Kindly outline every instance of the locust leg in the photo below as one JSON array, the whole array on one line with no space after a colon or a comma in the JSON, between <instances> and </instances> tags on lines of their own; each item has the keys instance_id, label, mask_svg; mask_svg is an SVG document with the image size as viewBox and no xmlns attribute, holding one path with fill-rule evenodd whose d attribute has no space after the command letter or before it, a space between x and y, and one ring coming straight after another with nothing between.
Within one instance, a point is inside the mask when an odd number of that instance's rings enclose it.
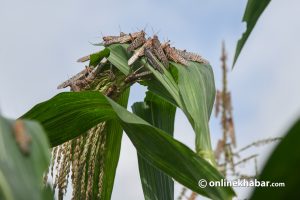
<instances>
[{"instance_id":1,"label":"locust leg","mask_svg":"<svg viewBox=\"0 0 300 200\"><path fill-rule=\"evenodd\" d=\"M110 64L110 80L114 80L115 78L115 76L113 72L113 67L111 63Z\"/></svg>"},{"instance_id":2,"label":"locust leg","mask_svg":"<svg viewBox=\"0 0 300 200\"><path fill-rule=\"evenodd\" d=\"M127 83L131 83L129 82L133 83L143 78L144 77L149 75L153 73L150 71L144 71L139 73L139 72L143 67L144 69L145 64L142 65L142 66L137 69L132 73L125 78L124 82Z\"/></svg>"}]
</instances>

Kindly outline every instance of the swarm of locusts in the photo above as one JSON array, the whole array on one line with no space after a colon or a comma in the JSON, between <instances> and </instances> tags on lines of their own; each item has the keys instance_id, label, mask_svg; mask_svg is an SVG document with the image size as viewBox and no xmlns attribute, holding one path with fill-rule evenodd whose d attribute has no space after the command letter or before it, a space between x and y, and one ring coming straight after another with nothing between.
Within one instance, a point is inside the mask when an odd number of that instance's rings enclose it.
<instances>
[{"instance_id":1,"label":"swarm of locusts","mask_svg":"<svg viewBox=\"0 0 300 200\"><path fill-rule=\"evenodd\" d=\"M128 61L128 66L132 65L139 57L145 56L146 58L153 67L159 71L162 72L162 71L154 58L156 57L163 65L164 67L168 68L169 64L169 60L179 63L187 67L189 61L193 61L201 63L207 63L207 61L200 56L194 53L188 52L185 50L180 50L170 46L170 41L165 42L161 43L156 34L151 38L146 39L146 33L143 31L128 34L120 33L120 36L103 36L103 45L106 46L113 44L119 43L121 44L125 43L129 43L129 48L128 46L127 51L131 52L135 51L133 55Z\"/></svg>"},{"instance_id":2,"label":"swarm of locusts","mask_svg":"<svg viewBox=\"0 0 300 200\"><path fill-rule=\"evenodd\" d=\"M102 122L84 134L74 139L52 149L52 162L50 168L50 173L52 177L54 189L57 189L58 199L63 199L67 189L69 174L71 176L73 192L72 199L101 199L103 192L102 190L104 175L105 158L104 153L107 147L107 122ZM102 45L105 47L115 44L128 44L126 50L131 57L128 60L128 66L132 66L138 59L144 58L148 64L161 73L165 73L162 67L169 69L169 62L172 61L188 68L188 61L192 61L206 64L208 62L197 54L171 47L170 41L161 43L157 35L146 39L146 33L142 31L126 34L121 32L119 36L104 36ZM105 57L94 66L90 65L80 72L58 86L58 89L69 87L73 92L84 91L98 91L107 96L115 100L129 87L134 83L143 80L151 80L151 71L142 66L125 75ZM91 60L91 55L80 58L78 62L85 62ZM47 175L44 180L48 180Z\"/></svg>"}]
</instances>

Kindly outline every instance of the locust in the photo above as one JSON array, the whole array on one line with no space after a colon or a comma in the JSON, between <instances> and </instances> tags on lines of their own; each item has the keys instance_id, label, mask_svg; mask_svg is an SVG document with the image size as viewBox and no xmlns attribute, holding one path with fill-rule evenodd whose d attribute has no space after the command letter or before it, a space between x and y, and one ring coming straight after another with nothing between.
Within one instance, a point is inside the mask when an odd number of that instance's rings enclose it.
<instances>
[{"instance_id":1,"label":"locust","mask_svg":"<svg viewBox=\"0 0 300 200\"><path fill-rule=\"evenodd\" d=\"M128 35L123 32L120 32L120 35L118 36L105 36L103 37L103 41L107 41L121 37Z\"/></svg>"},{"instance_id":2,"label":"locust","mask_svg":"<svg viewBox=\"0 0 300 200\"><path fill-rule=\"evenodd\" d=\"M124 35L120 36L122 35L118 36L105 36L101 39L103 39L103 41L108 42L106 41L114 40L123 36L126 36Z\"/></svg>"},{"instance_id":3,"label":"locust","mask_svg":"<svg viewBox=\"0 0 300 200\"><path fill-rule=\"evenodd\" d=\"M131 58L128 60L128 64L129 66L133 64L138 58L144 55L144 52L145 48L150 48L152 45L152 39L150 38L148 38L144 44L141 46L143 47L141 47L135 51Z\"/></svg>"},{"instance_id":4,"label":"locust","mask_svg":"<svg viewBox=\"0 0 300 200\"><path fill-rule=\"evenodd\" d=\"M175 48L171 48L170 45L171 44L167 44L165 48L164 49L164 50L166 54L169 59L175 61L173 62L179 63L186 66L188 65L188 63L186 59L176 52Z\"/></svg>"},{"instance_id":5,"label":"locust","mask_svg":"<svg viewBox=\"0 0 300 200\"><path fill-rule=\"evenodd\" d=\"M120 32L120 35L121 37L127 35L123 32Z\"/></svg>"},{"instance_id":6,"label":"locust","mask_svg":"<svg viewBox=\"0 0 300 200\"><path fill-rule=\"evenodd\" d=\"M84 79L88 76L89 72L89 70L87 69L85 69L75 75L69 79L60 84L57 88L58 89L62 89L70 86L72 89L72 86L74 86L76 81Z\"/></svg>"},{"instance_id":7,"label":"locust","mask_svg":"<svg viewBox=\"0 0 300 200\"><path fill-rule=\"evenodd\" d=\"M153 65L151 66L155 68L154 69L158 70L161 74L162 73L164 72L155 56L154 56L152 52L152 48L146 47L145 50L145 56L150 65Z\"/></svg>"},{"instance_id":8,"label":"locust","mask_svg":"<svg viewBox=\"0 0 300 200\"><path fill-rule=\"evenodd\" d=\"M139 37L144 36L145 36L145 32L143 30L141 31L132 33L128 35L121 36L121 40L120 42L121 44L126 43L130 41L135 41L133 40Z\"/></svg>"},{"instance_id":9,"label":"locust","mask_svg":"<svg viewBox=\"0 0 300 200\"><path fill-rule=\"evenodd\" d=\"M82 57L77 60L77 62L85 62L90 60L90 55L88 55L83 57Z\"/></svg>"},{"instance_id":10,"label":"locust","mask_svg":"<svg viewBox=\"0 0 300 200\"><path fill-rule=\"evenodd\" d=\"M129 52L134 50L143 45L146 41L145 37L145 33L143 31L142 34L141 34L132 41L132 42L127 49L128 52L129 50ZM130 33L129 35L133 38L133 37Z\"/></svg>"},{"instance_id":11,"label":"locust","mask_svg":"<svg viewBox=\"0 0 300 200\"><path fill-rule=\"evenodd\" d=\"M103 45L106 46L113 44L119 43L123 44L124 43L128 43L126 42L132 41L136 38L140 36L145 34L145 32L143 31L138 31L140 32L136 32L129 35L125 34L122 33L122 36L108 36L104 37L103 41L104 39Z\"/></svg>"},{"instance_id":12,"label":"locust","mask_svg":"<svg viewBox=\"0 0 300 200\"><path fill-rule=\"evenodd\" d=\"M93 81L95 80L97 76L100 72L101 68L101 66L98 66L93 69L93 70L89 72L87 76L84 77L86 78L80 79L76 81L70 86L73 91L79 91L82 89L80 88L85 88L87 86Z\"/></svg>"},{"instance_id":13,"label":"locust","mask_svg":"<svg viewBox=\"0 0 300 200\"><path fill-rule=\"evenodd\" d=\"M161 44L161 48L163 49L167 48L165 47L170 44L170 40L168 40L168 41Z\"/></svg>"},{"instance_id":14,"label":"locust","mask_svg":"<svg viewBox=\"0 0 300 200\"><path fill-rule=\"evenodd\" d=\"M67 87L71 87L71 90L74 91L79 91L80 89L79 85L83 85L88 83L92 81L95 78L96 74L100 72L100 71L103 67L108 61L106 58L103 58L100 62L100 64L93 68L86 66L86 68L70 78L59 85L58 85L57 89L62 89Z\"/></svg>"},{"instance_id":15,"label":"locust","mask_svg":"<svg viewBox=\"0 0 300 200\"><path fill-rule=\"evenodd\" d=\"M106 46L113 44L120 43L125 43L131 40L132 38L128 35L124 35L126 36L120 36L122 37L118 36L113 38L109 40L103 42L103 45Z\"/></svg>"},{"instance_id":16,"label":"locust","mask_svg":"<svg viewBox=\"0 0 300 200\"><path fill-rule=\"evenodd\" d=\"M13 132L15 140L19 148L24 155L29 155L30 151L29 146L31 142L31 136L26 133L26 131L25 127L24 122L20 120L16 120L15 124L13 126Z\"/></svg>"},{"instance_id":17,"label":"locust","mask_svg":"<svg viewBox=\"0 0 300 200\"><path fill-rule=\"evenodd\" d=\"M114 84L112 85L106 90L105 95L109 97L110 97L116 92L117 88L118 87Z\"/></svg>"},{"instance_id":18,"label":"locust","mask_svg":"<svg viewBox=\"0 0 300 200\"><path fill-rule=\"evenodd\" d=\"M187 60L194 61L200 63L207 64L208 62L207 60L203 58L199 55L195 53L189 52L188 52L185 50L179 50L174 48L174 49L176 52L176 53L180 55Z\"/></svg>"},{"instance_id":19,"label":"locust","mask_svg":"<svg viewBox=\"0 0 300 200\"><path fill-rule=\"evenodd\" d=\"M88 67L69 79L58 86L57 89L61 89L63 88L70 87L72 91L77 92L81 90L81 88L83 88L85 87L94 80L102 68L103 63L102 65L98 65L98 66L92 69L89 67Z\"/></svg>"},{"instance_id":20,"label":"locust","mask_svg":"<svg viewBox=\"0 0 300 200\"><path fill-rule=\"evenodd\" d=\"M141 35L145 35L146 34L144 30L136 32L130 34L132 38L136 38L140 36Z\"/></svg>"},{"instance_id":21,"label":"locust","mask_svg":"<svg viewBox=\"0 0 300 200\"><path fill-rule=\"evenodd\" d=\"M132 73L127 76L124 81L126 83L131 83L131 84L138 80L139 80L144 77L149 75L153 73L149 71L145 71L138 73L144 66L143 64L142 66Z\"/></svg>"},{"instance_id":22,"label":"locust","mask_svg":"<svg viewBox=\"0 0 300 200\"><path fill-rule=\"evenodd\" d=\"M142 71L144 72L130 74L124 81L125 83L129 83L131 84L135 83L135 82L140 80L144 77L145 77L153 73L149 71Z\"/></svg>"},{"instance_id":23,"label":"locust","mask_svg":"<svg viewBox=\"0 0 300 200\"><path fill-rule=\"evenodd\" d=\"M169 67L169 63L168 59L165 54L163 50L162 46L159 40L157 35L154 35L153 38L153 51L156 56L159 60L160 61L161 61L165 68L168 68Z\"/></svg>"}]
</instances>

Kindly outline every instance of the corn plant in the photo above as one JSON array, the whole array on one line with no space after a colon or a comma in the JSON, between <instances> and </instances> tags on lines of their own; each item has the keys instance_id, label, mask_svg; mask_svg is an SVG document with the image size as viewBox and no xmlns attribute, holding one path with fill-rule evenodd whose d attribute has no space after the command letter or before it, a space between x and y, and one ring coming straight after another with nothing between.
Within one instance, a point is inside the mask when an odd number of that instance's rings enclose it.
<instances>
[{"instance_id":1,"label":"corn plant","mask_svg":"<svg viewBox=\"0 0 300 200\"><path fill-rule=\"evenodd\" d=\"M137 151L141 181L145 199L174 199L174 180L197 193L212 199L231 199L235 194L231 187L210 187L202 188L198 186L198 180L203 179L210 181L220 181L223 177L217 168L211 144L208 122L211 114L215 96L215 89L213 73L210 64L196 55L185 51L178 51L166 44L164 48L169 60L161 55L160 43L153 42L154 51L146 45L142 54L132 60L134 53L127 50L138 48L145 40L141 39L140 35L120 33L119 37L107 37L101 45L105 46L98 52L80 59L81 62L90 61L87 68L59 86L59 88L70 86L72 92L63 92L46 101L35 106L18 120L35 120L42 125L48 138L52 153L52 157L49 174L44 171L44 180L50 174L54 178L53 186L57 191L59 199L63 199L67 188L69 176L71 176L73 191L72 199L110 199L120 152L120 147L123 131L127 134ZM44 134L37 124L32 131L43 145L39 148L29 139L21 143L15 135L14 141L10 138L21 130L17 129L12 132L6 121L1 119L1 136L5 142L11 140L11 148L12 157L20 160L13 162L8 161L6 152L10 147L9 143L2 144L0 162L0 197L8 199L44 199L49 197L49 187L43 188L39 183L42 173L49 161L47 156L39 156L35 159L35 154L43 153L48 146L44 139L40 138ZM195 151L190 149L179 141L173 138L174 122L175 113L177 108L182 110L193 128L195 135ZM137 102L132 106L133 114L126 109L131 85L137 82L148 88L144 102ZM258 4L249 1L246 13L251 26L243 40L244 43L255 24L259 16L269 2L259 4L260 12L252 12ZM38 190L25 196L21 195L29 191L21 190L15 178L8 175L17 170L23 182L31 179L36 179L31 189ZM7 165L18 167L23 160L29 165L24 170L5 167ZM32 173L33 169L29 167L37 165L42 166L35 175L27 177L22 175ZM142 68L143 75L136 73ZM18 149L18 156L12 153ZM237 56L242 49L238 47ZM44 162L36 164L44 158ZM19 191L13 194L13 189Z\"/></svg>"},{"instance_id":2,"label":"corn plant","mask_svg":"<svg viewBox=\"0 0 300 200\"><path fill-rule=\"evenodd\" d=\"M49 137L51 146L54 147L51 170L54 166L57 170L53 188L58 188L58 197L62 199L66 189L69 172L71 172L74 199L89 199L93 198L110 199L114 177L120 151L120 145L123 129L137 149L141 178L145 196L154 196L148 198L167 199L173 198L173 181L169 177L173 178L184 185L199 193L212 198L228 199L235 193L229 188L216 188L202 189L196 185L201 178L208 180L219 180L223 177L214 167L214 160L209 137L208 121L212 108L215 92L213 75L210 65L191 62L186 66L170 62L169 70L162 66L163 73L154 69L143 57L132 66L128 66L128 59L133 55L127 51L128 44L112 44L97 53L89 56L91 70L97 70L91 63L102 68L93 81L78 92L69 92L60 94L50 100L36 106L21 118L36 120L43 125ZM182 109L194 128L196 136L196 153L172 137L174 124L174 119L176 107ZM144 102L135 103L132 107L134 114L127 111L122 106L126 106L129 93L129 88L132 82L126 82L142 65L152 73L150 77L137 81L149 88ZM156 186L158 178L163 180L161 185ZM195 160L188 159L193 155Z\"/></svg>"}]
</instances>

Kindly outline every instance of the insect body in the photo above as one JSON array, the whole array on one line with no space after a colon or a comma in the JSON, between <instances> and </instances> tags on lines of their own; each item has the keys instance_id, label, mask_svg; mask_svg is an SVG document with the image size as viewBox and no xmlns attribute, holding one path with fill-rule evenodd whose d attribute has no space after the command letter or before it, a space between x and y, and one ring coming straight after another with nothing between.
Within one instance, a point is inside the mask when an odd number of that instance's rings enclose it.
<instances>
[{"instance_id":1,"label":"insect body","mask_svg":"<svg viewBox=\"0 0 300 200\"><path fill-rule=\"evenodd\" d=\"M110 97L116 92L117 88L117 86L113 84L113 85L110 86L106 91L105 95Z\"/></svg>"},{"instance_id":2,"label":"insect body","mask_svg":"<svg viewBox=\"0 0 300 200\"><path fill-rule=\"evenodd\" d=\"M188 60L197 62L206 64L209 62L203 58L199 55L191 52L187 52L186 50L181 50L175 49L176 52L184 58Z\"/></svg>"},{"instance_id":3,"label":"insect body","mask_svg":"<svg viewBox=\"0 0 300 200\"><path fill-rule=\"evenodd\" d=\"M101 70L105 62L104 62L94 68L91 68L86 66L86 69L83 70L77 74L61 84L57 87L57 89L61 89L63 88L70 87L72 91L77 92L91 83L96 77L98 73L100 73Z\"/></svg>"},{"instance_id":4,"label":"insect body","mask_svg":"<svg viewBox=\"0 0 300 200\"><path fill-rule=\"evenodd\" d=\"M118 36L105 36L103 37L103 41L107 41L122 37L128 35L123 32L120 32L120 35Z\"/></svg>"},{"instance_id":5,"label":"insect body","mask_svg":"<svg viewBox=\"0 0 300 200\"><path fill-rule=\"evenodd\" d=\"M80 80L86 78L88 75L88 71L89 70L85 69L83 70L72 77L59 85L57 88L58 89L66 88L66 87L70 86L75 82L78 80Z\"/></svg>"},{"instance_id":6,"label":"insect body","mask_svg":"<svg viewBox=\"0 0 300 200\"><path fill-rule=\"evenodd\" d=\"M183 65L187 66L188 64L187 60L180 55L176 52L175 48L171 48L169 44L167 45L166 45L165 49L164 49L168 58L171 60L172 60L177 63L179 63Z\"/></svg>"},{"instance_id":7,"label":"insect body","mask_svg":"<svg viewBox=\"0 0 300 200\"><path fill-rule=\"evenodd\" d=\"M161 48L164 50L170 43L170 40L168 40L168 41L161 44Z\"/></svg>"},{"instance_id":8,"label":"insect body","mask_svg":"<svg viewBox=\"0 0 300 200\"><path fill-rule=\"evenodd\" d=\"M120 37L122 36L104 36L102 39L104 40L102 41L107 41L119 38ZM121 35L123 36L125 35Z\"/></svg>"},{"instance_id":9,"label":"insect body","mask_svg":"<svg viewBox=\"0 0 300 200\"><path fill-rule=\"evenodd\" d=\"M144 44L141 46L143 47L141 47L135 51L132 57L128 60L128 64L129 66L133 64L138 58L144 55L145 48L150 48L152 45L152 39L150 38L148 38Z\"/></svg>"},{"instance_id":10,"label":"insect body","mask_svg":"<svg viewBox=\"0 0 300 200\"><path fill-rule=\"evenodd\" d=\"M107 36L103 38L104 42L103 41L104 46L106 46L117 43L126 43L133 40L138 37L146 33L143 31L139 31L141 32L136 32L129 35L122 33L121 32L120 36Z\"/></svg>"},{"instance_id":11,"label":"insect body","mask_svg":"<svg viewBox=\"0 0 300 200\"><path fill-rule=\"evenodd\" d=\"M137 74L138 69L137 71L127 76L124 81L126 83L131 83L131 84L138 80L139 80L144 77L149 75L153 73L149 71L145 71L138 73Z\"/></svg>"},{"instance_id":12,"label":"insect body","mask_svg":"<svg viewBox=\"0 0 300 200\"><path fill-rule=\"evenodd\" d=\"M155 57L152 53L152 49L148 47L146 48L145 49L145 56L147 59L147 60L150 64L151 65L155 68L154 69L158 70L161 73L163 73L163 70L159 64L159 63Z\"/></svg>"},{"instance_id":13,"label":"insect body","mask_svg":"<svg viewBox=\"0 0 300 200\"><path fill-rule=\"evenodd\" d=\"M164 52L161 44L157 36L155 34L153 37L153 51L154 53L157 57L163 64L167 69L169 65L169 64L168 60Z\"/></svg>"},{"instance_id":14,"label":"insect body","mask_svg":"<svg viewBox=\"0 0 300 200\"><path fill-rule=\"evenodd\" d=\"M121 36L116 36L112 38L109 40L107 40L103 42L104 46L107 46L112 44L121 43L125 43L131 40L131 37L128 35L124 35L126 36L123 36L119 37Z\"/></svg>"},{"instance_id":15,"label":"insect body","mask_svg":"<svg viewBox=\"0 0 300 200\"><path fill-rule=\"evenodd\" d=\"M124 33L124 32L120 32L120 37L127 35Z\"/></svg>"},{"instance_id":16,"label":"insect body","mask_svg":"<svg viewBox=\"0 0 300 200\"><path fill-rule=\"evenodd\" d=\"M141 35L140 35L135 39L133 41L129 46L127 49L128 51L132 51L136 49L142 45L146 42L145 35L143 32ZM132 36L131 33L130 35Z\"/></svg>"},{"instance_id":17,"label":"insect body","mask_svg":"<svg viewBox=\"0 0 300 200\"><path fill-rule=\"evenodd\" d=\"M30 151L29 146L31 142L31 136L26 133L24 122L20 120L16 120L16 121L13 127L14 134L15 140L19 148L24 155L29 155Z\"/></svg>"},{"instance_id":18,"label":"insect body","mask_svg":"<svg viewBox=\"0 0 300 200\"><path fill-rule=\"evenodd\" d=\"M145 35L145 33L142 29L142 31L136 32L130 34L132 38L136 38L142 35L146 36Z\"/></svg>"},{"instance_id":19,"label":"insect body","mask_svg":"<svg viewBox=\"0 0 300 200\"><path fill-rule=\"evenodd\" d=\"M86 56L83 57L78 59L77 62L85 62L89 60L90 60L90 55Z\"/></svg>"}]
</instances>

